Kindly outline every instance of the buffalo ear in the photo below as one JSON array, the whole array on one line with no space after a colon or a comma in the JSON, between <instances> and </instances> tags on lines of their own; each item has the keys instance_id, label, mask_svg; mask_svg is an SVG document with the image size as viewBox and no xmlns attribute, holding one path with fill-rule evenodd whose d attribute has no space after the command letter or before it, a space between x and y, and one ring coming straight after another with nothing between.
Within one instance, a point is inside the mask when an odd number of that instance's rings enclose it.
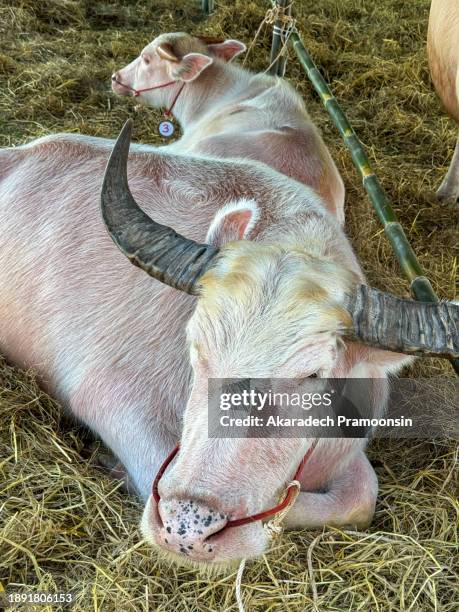
<instances>
[{"instance_id":1,"label":"buffalo ear","mask_svg":"<svg viewBox=\"0 0 459 612\"><path fill-rule=\"evenodd\" d=\"M231 39L230 39L220 43L208 44L208 51L214 56L227 62L231 60L240 54L246 51L246 45L240 41Z\"/></svg>"},{"instance_id":2,"label":"buffalo ear","mask_svg":"<svg viewBox=\"0 0 459 612\"><path fill-rule=\"evenodd\" d=\"M352 377L359 377L357 369L362 367L366 368L370 367L374 372L378 371L387 374L396 374L403 368L410 365L414 362L414 358L405 354L368 346L361 344L357 341L346 341L346 360L348 365L353 371ZM367 377L364 373L361 377Z\"/></svg>"},{"instance_id":3,"label":"buffalo ear","mask_svg":"<svg viewBox=\"0 0 459 612\"><path fill-rule=\"evenodd\" d=\"M414 362L414 358L405 354L397 352L394 352L374 347L367 347L368 351L368 356L367 361L374 365L376 365L383 368L387 374L396 374L403 368L410 365Z\"/></svg>"},{"instance_id":4,"label":"buffalo ear","mask_svg":"<svg viewBox=\"0 0 459 612\"><path fill-rule=\"evenodd\" d=\"M209 65L213 63L213 59L206 55L199 53L188 53L177 63L172 64L171 71L172 77L183 82L190 82L196 79Z\"/></svg>"},{"instance_id":5,"label":"buffalo ear","mask_svg":"<svg viewBox=\"0 0 459 612\"><path fill-rule=\"evenodd\" d=\"M228 242L246 239L248 239L253 231L260 215L258 206L254 200L241 199L235 202L231 202L218 211L210 225L206 239L206 243L216 246L220 246Z\"/></svg>"}]
</instances>

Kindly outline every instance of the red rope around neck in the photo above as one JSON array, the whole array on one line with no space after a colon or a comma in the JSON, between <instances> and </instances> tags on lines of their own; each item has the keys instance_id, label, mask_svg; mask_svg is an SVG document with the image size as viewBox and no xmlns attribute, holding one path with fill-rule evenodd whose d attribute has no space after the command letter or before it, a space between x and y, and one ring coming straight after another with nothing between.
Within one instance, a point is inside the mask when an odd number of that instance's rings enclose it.
<instances>
[{"instance_id":1,"label":"red rope around neck","mask_svg":"<svg viewBox=\"0 0 459 612\"><path fill-rule=\"evenodd\" d=\"M265 519L278 513L288 506L294 493L294 486L291 482L287 487L285 498L276 506L265 511L242 518L228 521L225 526L226 528L239 526ZM158 487L160 480L167 468L179 451L180 445L178 444L165 460L161 466L153 482L152 489L152 495L155 502L158 505L161 499L159 494ZM294 476L293 480L298 480L305 465L319 440L315 439L307 451L300 463Z\"/></svg>"}]
</instances>

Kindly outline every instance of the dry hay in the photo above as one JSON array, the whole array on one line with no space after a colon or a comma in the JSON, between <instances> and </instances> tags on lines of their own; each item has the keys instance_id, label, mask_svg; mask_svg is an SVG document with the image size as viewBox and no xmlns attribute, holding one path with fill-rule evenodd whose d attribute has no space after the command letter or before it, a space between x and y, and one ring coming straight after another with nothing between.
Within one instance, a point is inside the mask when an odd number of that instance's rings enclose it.
<instances>
[{"instance_id":1,"label":"dry hay","mask_svg":"<svg viewBox=\"0 0 459 612\"><path fill-rule=\"evenodd\" d=\"M0 582L27 585L33 590L75 590L78 610L210 610L235 609L234 576L210 577L159 563L151 549L140 541L137 524L142 504L120 492L115 484L93 468L89 433L63 418L56 404L37 387L31 374L20 373L0 361L0 410L2 427L0 438ZM424 49L429 0L382 0L378 3L361 0L296 1L299 25L306 42L365 145L423 266L440 296L454 299L457 274L457 214L436 204L432 194L447 169L457 130L444 114L430 84ZM379 477L381 488L374 525L365 533L353 533L335 529L287 534L269 555L248 566L242 583L247 610L456 610L459 597L457 574L457 450L454 442L373 442L369 453ZM155 1L23 0L16 2L0 1L0 145L15 145L47 133L66 131L114 137L125 119L133 113L133 100L115 98L108 89L111 71L133 59L141 46L162 31L184 30L251 41L266 8L262 2L222 1L215 16L203 21L198 1ZM365 196L348 155L296 62L290 61L287 74L305 98L312 115L321 128L345 179L347 191L347 227L371 283L404 296L408 289ZM136 114L136 139L156 143L157 111L145 110ZM452 376L448 363L434 359L416 363L407 376ZM266 68L270 36L263 32L247 62L255 71Z\"/></svg>"}]
</instances>

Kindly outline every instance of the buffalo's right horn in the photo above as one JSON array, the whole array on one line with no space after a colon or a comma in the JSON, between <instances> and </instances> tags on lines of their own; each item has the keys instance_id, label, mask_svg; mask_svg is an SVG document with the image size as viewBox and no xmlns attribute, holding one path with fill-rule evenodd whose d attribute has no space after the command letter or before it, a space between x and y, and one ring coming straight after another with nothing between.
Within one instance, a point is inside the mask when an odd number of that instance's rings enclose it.
<instances>
[{"instance_id":1,"label":"buffalo's right horn","mask_svg":"<svg viewBox=\"0 0 459 612\"><path fill-rule=\"evenodd\" d=\"M413 355L445 357L456 360L459 356L459 306L451 302L442 302L430 303L400 298L365 285L359 285L353 294L347 297L346 307L352 319L352 329L348 330L349 334L364 344Z\"/></svg>"},{"instance_id":2,"label":"buffalo's right horn","mask_svg":"<svg viewBox=\"0 0 459 612\"><path fill-rule=\"evenodd\" d=\"M129 189L127 177L127 162L133 121L129 119L125 124L116 142L106 168L101 195L101 209L104 222L112 239L133 264L138 266L156 279L175 288L191 294L199 294L199 278L211 267L219 249L211 245L198 243L175 232L172 228L160 224L151 219L136 203Z\"/></svg>"}]
</instances>

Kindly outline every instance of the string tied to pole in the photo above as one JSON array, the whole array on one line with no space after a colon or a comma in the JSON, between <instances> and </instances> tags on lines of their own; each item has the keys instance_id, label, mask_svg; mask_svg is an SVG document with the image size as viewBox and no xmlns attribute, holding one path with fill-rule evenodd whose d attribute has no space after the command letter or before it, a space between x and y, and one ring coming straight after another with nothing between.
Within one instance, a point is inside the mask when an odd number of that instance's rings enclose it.
<instances>
[{"instance_id":1,"label":"string tied to pole","mask_svg":"<svg viewBox=\"0 0 459 612\"><path fill-rule=\"evenodd\" d=\"M267 25L271 25L277 22L281 22L285 29L295 26L296 20L291 16L290 12L293 4L293 2L286 6L283 6L276 3L269 9L266 12L264 20Z\"/></svg>"},{"instance_id":2,"label":"string tied to pole","mask_svg":"<svg viewBox=\"0 0 459 612\"><path fill-rule=\"evenodd\" d=\"M256 32L254 37L249 45L242 65L246 65L249 56L265 25L273 26L273 34L279 36L281 43L279 52L271 59L270 64L263 73L269 72L274 65L278 62L280 58L285 56L288 51L288 43L290 36L296 29L296 21L290 13L293 3L283 6L273 1L273 6L266 11L265 15Z\"/></svg>"}]
</instances>

